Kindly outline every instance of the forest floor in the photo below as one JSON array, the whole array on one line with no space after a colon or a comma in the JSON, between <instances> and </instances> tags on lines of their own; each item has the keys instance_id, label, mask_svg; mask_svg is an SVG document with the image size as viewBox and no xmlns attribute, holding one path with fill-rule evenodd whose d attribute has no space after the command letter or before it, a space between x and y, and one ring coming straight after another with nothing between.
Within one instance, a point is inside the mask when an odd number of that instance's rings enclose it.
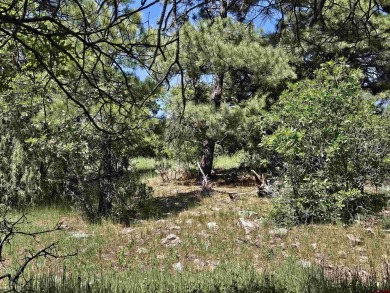
<instances>
[{"instance_id":1,"label":"forest floor","mask_svg":"<svg viewBox=\"0 0 390 293\"><path fill-rule=\"evenodd\" d=\"M46 258L34 263L29 270L30 274L82 275L87 279L106 279L119 284L126 284L135 272L143 273L153 271L168 275L209 273L221 267L250 267L259 273L272 272L281 268L285 262L293 259L295 263L304 268L322 267L325 277L332 279L340 277L350 279L355 275L364 283L371 278L378 281L390 275L390 229L387 225L390 221L390 209L384 209L379 216L368 216L350 225L341 224L305 225L294 227L288 229L275 227L267 219L267 214L272 204L269 198L259 198L256 194L256 188L248 177L227 185L224 180L215 181L214 192L211 196L205 197L201 196L199 186L195 180L178 180L164 183L160 177L146 179L146 183L154 188L154 196L142 205L138 220L127 227L107 220L100 224L90 224L76 211L60 208L32 209L27 216L31 223L24 227L30 231L52 228L57 222L62 222L62 231L38 237L39 243L18 236L13 244L6 252L9 259L2 264L9 266L26 254L27 250L34 250L47 243L58 241L58 253L63 254L77 252L76 256L64 259L54 259ZM229 194L237 194L237 199L232 200Z\"/></svg>"}]
</instances>

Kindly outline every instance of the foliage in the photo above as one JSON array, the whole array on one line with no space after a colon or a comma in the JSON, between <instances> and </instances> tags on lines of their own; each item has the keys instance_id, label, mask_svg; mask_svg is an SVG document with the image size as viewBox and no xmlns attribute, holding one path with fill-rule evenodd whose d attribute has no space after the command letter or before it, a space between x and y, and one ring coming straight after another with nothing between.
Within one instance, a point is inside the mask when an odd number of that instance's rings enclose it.
<instances>
[{"instance_id":1,"label":"foliage","mask_svg":"<svg viewBox=\"0 0 390 293\"><path fill-rule=\"evenodd\" d=\"M278 23L276 32L272 36L276 42L286 48L295 58L294 62L297 67L297 73L301 78L312 77L315 70L319 68L322 63L342 57L346 58L351 66L360 69L364 75L362 85L375 93L381 92L389 89L389 72L390 68L388 63L390 42L388 28L390 24L388 1L373 2L368 0L352 1L343 0L331 1L322 1L310 0L300 3L294 3L290 1L284 2L282 17Z\"/></svg>"},{"instance_id":2,"label":"foliage","mask_svg":"<svg viewBox=\"0 0 390 293\"><path fill-rule=\"evenodd\" d=\"M285 177L286 183L289 187L283 196L288 197L298 222L305 222L315 220L329 220L336 214L336 218L344 217L351 218L357 213L356 208L350 201L358 201L365 185L370 184L376 186L380 186L389 174L390 135L387 130L390 122L389 116L385 114L375 114L372 97L367 93L361 90L359 81L361 77L360 72L349 68L344 64L336 64L331 62L326 64L317 72L315 80L305 80L292 85L282 96L273 110L274 115L269 118L270 127L276 130L264 138L263 145L280 155L285 169ZM342 210L348 205L348 211Z\"/></svg>"},{"instance_id":3,"label":"foliage","mask_svg":"<svg viewBox=\"0 0 390 293\"><path fill-rule=\"evenodd\" d=\"M166 108L168 120L167 141L171 143L175 158L181 157L185 161L193 162L199 158L206 140L221 147L228 153L234 153L245 146L245 141L238 141L238 135L241 131L243 122L249 112L244 109L248 100L266 100L269 95L273 94L283 87L286 81L295 78L294 70L289 65L285 53L282 49L269 46L261 31L250 25L236 22L229 18L217 18L212 21L208 20L199 21L195 24L186 24L183 28L183 33L181 37L181 66L187 82L184 94L179 88L171 89L167 96ZM223 74L223 89L221 93L221 101L217 103L210 98L215 90L215 79L217 74ZM160 62L159 66L164 66L164 62ZM185 99L185 104L181 103Z\"/></svg>"}]
</instances>

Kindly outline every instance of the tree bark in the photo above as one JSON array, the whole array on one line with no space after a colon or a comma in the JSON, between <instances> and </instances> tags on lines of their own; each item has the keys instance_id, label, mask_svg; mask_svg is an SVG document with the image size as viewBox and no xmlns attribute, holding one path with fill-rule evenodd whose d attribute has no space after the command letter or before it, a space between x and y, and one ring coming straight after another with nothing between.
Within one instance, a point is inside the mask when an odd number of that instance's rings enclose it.
<instances>
[{"instance_id":1,"label":"tree bark","mask_svg":"<svg viewBox=\"0 0 390 293\"><path fill-rule=\"evenodd\" d=\"M203 141L203 144L202 157L200 165L205 175L209 178L211 178L211 174L213 163L214 158L215 142L211 139L207 139Z\"/></svg>"},{"instance_id":2,"label":"tree bark","mask_svg":"<svg viewBox=\"0 0 390 293\"><path fill-rule=\"evenodd\" d=\"M213 166L214 155L215 147L215 140L212 138L206 138L203 142L203 146L201 163L201 167L205 175L209 178L211 178L211 173ZM214 73L214 79L213 90L211 94L211 100L214 104L215 107L215 111L219 111L221 105L223 88L224 80L224 73ZM227 0L220 0L220 17L224 19L227 18L227 4L228 4Z\"/></svg>"},{"instance_id":3,"label":"tree bark","mask_svg":"<svg viewBox=\"0 0 390 293\"><path fill-rule=\"evenodd\" d=\"M203 142L203 146L201 164L200 164L204 174L211 178L211 173L213 166L214 155L215 147L215 141L211 138L206 138ZM213 91L211 95L211 99L213 102L215 107L215 111L219 111L221 105L224 73L214 75L214 82Z\"/></svg>"},{"instance_id":4,"label":"tree bark","mask_svg":"<svg viewBox=\"0 0 390 293\"><path fill-rule=\"evenodd\" d=\"M113 167L112 142L110 137L108 134L104 134L103 143L102 145L103 149L103 166L102 175L100 181L99 201L98 210L98 214L101 216L106 216L112 208L113 188L112 179L113 181Z\"/></svg>"}]
</instances>

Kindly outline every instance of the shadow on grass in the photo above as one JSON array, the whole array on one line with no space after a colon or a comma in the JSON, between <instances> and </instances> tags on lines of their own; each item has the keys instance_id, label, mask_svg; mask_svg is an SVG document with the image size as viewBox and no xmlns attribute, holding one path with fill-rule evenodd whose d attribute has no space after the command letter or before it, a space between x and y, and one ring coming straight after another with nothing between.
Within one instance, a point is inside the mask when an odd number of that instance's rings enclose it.
<instances>
[{"instance_id":1,"label":"shadow on grass","mask_svg":"<svg viewBox=\"0 0 390 293\"><path fill-rule=\"evenodd\" d=\"M202 198L199 191L195 190L197 191L181 192L177 193L175 196L150 198L140 202L137 206L137 210L136 219L159 219L164 218L170 215L175 215L181 212L195 207L201 205Z\"/></svg>"}]
</instances>

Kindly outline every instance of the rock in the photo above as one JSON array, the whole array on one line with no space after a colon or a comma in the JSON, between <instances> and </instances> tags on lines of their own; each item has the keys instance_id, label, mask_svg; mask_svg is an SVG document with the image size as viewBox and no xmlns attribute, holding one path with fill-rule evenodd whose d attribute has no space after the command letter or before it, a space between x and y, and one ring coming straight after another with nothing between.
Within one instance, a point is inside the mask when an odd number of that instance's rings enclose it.
<instances>
[{"instance_id":1,"label":"rock","mask_svg":"<svg viewBox=\"0 0 390 293\"><path fill-rule=\"evenodd\" d=\"M155 222L160 224L161 223L165 223L169 221L164 219L160 219Z\"/></svg>"},{"instance_id":2,"label":"rock","mask_svg":"<svg viewBox=\"0 0 390 293\"><path fill-rule=\"evenodd\" d=\"M172 266L175 271L182 272L183 270L183 264L182 266L181 262L176 262L178 263L174 263L173 266Z\"/></svg>"},{"instance_id":3,"label":"rock","mask_svg":"<svg viewBox=\"0 0 390 293\"><path fill-rule=\"evenodd\" d=\"M311 265L312 265L310 261L306 260L300 260L299 263L302 267L307 268L311 267Z\"/></svg>"},{"instance_id":4,"label":"rock","mask_svg":"<svg viewBox=\"0 0 390 293\"><path fill-rule=\"evenodd\" d=\"M206 263L208 270L212 271L219 265L219 261L215 261L211 260L210 261L206 261Z\"/></svg>"},{"instance_id":5,"label":"rock","mask_svg":"<svg viewBox=\"0 0 390 293\"><path fill-rule=\"evenodd\" d=\"M71 230L71 227L68 225L63 223L59 226L60 230Z\"/></svg>"},{"instance_id":6,"label":"rock","mask_svg":"<svg viewBox=\"0 0 390 293\"><path fill-rule=\"evenodd\" d=\"M193 220L192 219L188 219L185 223L189 225L193 224Z\"/></svg>"},{"instance_id":7,"label":"rock","mask_svg":"<svg viewBox=\"0 0 390 293\"><path fill-rule=\"evenodd\" d=\"M218 226L216 222L210 222L206 224L208 225L207 226L209 230L215 230L213 231L217 230Z\"/></svg>"},{"instance_id":8,"label":"rock","mask_svg":"<svg viewBox=\"0 0 390 293\"><path fill-rule=\"evenodd\" d=\"M138 248L136 252L139 254L145 254L149 252L149 250L145 248Z\"/></svg>"},{"instance_id":9,"label":"rock","mask_svg":"<svg viewBox=\"0 0 390 293\"><path fill-rule=\"evenodd\" d=\"M238 211L238 214L241 218L254 216L259 215L256 212L247 210L242 210L244 211Z\"/></svg>"},{"instance_id":10,"label":"rock","mask_svg":"<svg viewBox=\"0 0 390 293\"><path fill-rule=\"evenodd\" d=\"M216 212L218 212L222 209L218 207L217 207L213 207L212 210Z\"/></svg>"},{"instance_id":11,"label":"rock","mask_svg":"<svg viewBox=\"0 0 390 293\"><path fill-rule=\"evenodd\" d=\"M74 232L76 233L71 233L71 237L80 239L87 238L92 236L93 235L82 232Z\"/></svg>"},{"instance_id":12,"label":"rock","mask_svg":"<svg viewBox=\"0 0 390 293\"><path fill-rule=\"evenodd\" d=\"M210 237L210 233L209 235L205 230L203 230L197 234L203 238L207 238L206 239Z\"/></svg>"},{"instance_id":13,"label":"rock","mask_svg":"<svg viewBox=\"0 0 390 293\"><path fill-rule=\"evenodd\" d=\"M347 234L347 237L352 245L352 246L361 245L363 242L360 238L356 237L355 236L351 234Z\"/></svg>"},{"instance_id":14,"label":"rock","mask_svg":"<svg viewBox=\"0 0 390 293\"><path fill-rule=\"evenodd\" d=\"M359 258L359 262L362 263L366 263L368 261L368 257L366 256L360 256Z\"/></svg>"},{"instance_id":15,"label":"rock","mask_svg":"<svg viewBox=\"0 0 390 293\"><path fill-rule=\"evenodd\" d=\"M171 226L170 225L169 230L173 230L180 231L181 229L181 227L179 226Z\"/></svg>"},{"instance_id":16,"label":"rock","mask_svg":"<svg viewBox=\"0 0 390 293\"><path fill-rule=\"evenodd\" d=\"M340 258L346 259L347 257L347 253L344 251L339 251L338 254Z\"/></svg>"},{"instance_id":17,"label":"rock","mask_svg":"<svg viewBox=\"0 0 390 293\"><path fill-rule=\"evenodd\" d=\"M316 259L320 261L321 261L327 257L322 253L316 253L315 256Z\"/></svg>"},{"instance_id":18,"label":"rock","mask_svg":"<svg viewBox=\"0 0 390 293\"><path fill-rule=\"evenodd\" d=\"M366 229L367 233L372 234L370 235L375 235L373 228L370 227Z\"/></svg>"},{"instance_id":19,"label":"rock","mask_svg":"<svg viewBox=\"0 0 390 293\"><path fill-rule=\"evenodd\" d=\"M335 268L333 265L329 264L325 266L327 267L326 268L330 270L334 270Z\"/></svg>"},{"instance_id":20,"label":"rock","mask_svg":"<svg viewBox=\"0 0 390 293\"><path fill-rule=\"evenodd\" d=\"M297 249L300 247L300 242L296 241L295 243L291 244L291 247Z\"/></svg>"},{"instance_id":21,"label":"rock","mask_svg":"<svg viewBox=\"0 0 390 293\"><path fill-rule=\"evenodd\" d=\"M124 228L123 230L122 228L122 233L125 234L130 234L138 229L134 228Z\"/></svg>"},{"instance_id":22,"label":"rock","mask_svg":"<svg viewBox=\"0 0 390 293\"><path fill-rule=\"evenodd\" d=\"M161 240L161 244L163 244L167 246L175 246L181 243L181 241L179 237L174 234L169 234L169 235Z\"/></svg>"},{"instance_id":23,"label":"rock","mask_svg":"<svg viewBox=\"0 0 390 293\"><path fill-rule=\"evenodd\" d=\"M239 222L240 226L244 229L245 233L248 234L252 232L252 231L256 229L257 225L253 222L248 220L246 220L243 218L239 218Z\"/></svg>"},{"instance_id":24,"label":"rock","mask_svg":"<svg viewBox=\"0 0 390 293\"><path fill-rule=\"evenodd\" d=\"M205 262L199 259L194 259L194 261L193 261L196 266L197 270L201 270L204 269L204 268L206 264Z\"/></svg>"},{"instance_id":25,"label":"rock","mask_svg":"<svg viewBox=\"0 0 390 293\"><path fill-rule=\"evenodd\" d=\"M277 229L271 230L270 229L269 234L277 237L281 237L287 235L288 231L286 228L279 228Z\"/></svg>"},{"instance_id":26,"label":"rock","mask_svg":"<svg viewBox=\"0 0 390 293\"><path fill-rule=\"evenodd\" d=\"M239 196L237 192L229 192L228 194L229 198L233 201L237 201L239 198Z\"/></svg>"},{"instance_id":27,"label":"rock","mask_svg":"<svg viewBox=\"0 0 390 293\"><path fill-rule=\"evenodd\" d=\"M311 245L313 249L313 250L317 250L317 243L312 243Z\"/></svg>"}]
</instances>

